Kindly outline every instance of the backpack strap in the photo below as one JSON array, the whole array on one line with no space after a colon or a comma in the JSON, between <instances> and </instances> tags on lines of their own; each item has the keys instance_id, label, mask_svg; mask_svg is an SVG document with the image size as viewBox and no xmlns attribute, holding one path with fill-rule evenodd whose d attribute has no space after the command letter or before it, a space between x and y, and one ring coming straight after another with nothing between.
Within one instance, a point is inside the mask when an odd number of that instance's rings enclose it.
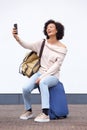
<instances>
[{"instance_id":1,"label":"backpack strap","mask_svg":"<svg viewBox=\"0 0 87 130\"><path fill-rule=\"evenodd\" d=\"M41 58L44 47L45 43L45 38L42 43L39 55L40 59Z\"/></svg>"}]
</instances>

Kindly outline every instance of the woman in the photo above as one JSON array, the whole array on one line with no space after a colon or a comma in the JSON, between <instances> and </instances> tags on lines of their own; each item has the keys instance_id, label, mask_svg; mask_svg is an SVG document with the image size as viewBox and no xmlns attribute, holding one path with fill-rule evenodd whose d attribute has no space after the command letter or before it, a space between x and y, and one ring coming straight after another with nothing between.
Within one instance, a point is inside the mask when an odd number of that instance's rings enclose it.
<instances>
[{"instance_id":1,"label":"woman","mask_svg":"<svg viewBox=\"0 0 87 130\"><path fill-rule=\"evenodd\" d=\"M64 26L60 23L53 20L49 20L45 23L44 28L44 33L46 37L45 45L44 48L41 59L41 66L39 70L39 71L29 78L28 83L24 86L23 87L23 97L25 109L25 111L20 117L20 119L22 119L26 120L32 118L33 114L32 113L32 108L30 99L31 91L39 86L39 87L41 94L42 111L34 120L34 121L39 122L48 122L50 121L49 114L49 89L50 87L54 87L58 83L59 79L59 76L60 68L62 64L64 59L67 52L67 50L66 46L59 41L60 40L63 38L64 34ZM30 49L34 51L39 55L40 48L42 43L42 40L38 42L34 43L28 43L28 44L21 40L17 34L16 33L17 31L14 27L13 31L13 35L14 37L21 46L27 49Z\"/></svg>"}]
</instances>

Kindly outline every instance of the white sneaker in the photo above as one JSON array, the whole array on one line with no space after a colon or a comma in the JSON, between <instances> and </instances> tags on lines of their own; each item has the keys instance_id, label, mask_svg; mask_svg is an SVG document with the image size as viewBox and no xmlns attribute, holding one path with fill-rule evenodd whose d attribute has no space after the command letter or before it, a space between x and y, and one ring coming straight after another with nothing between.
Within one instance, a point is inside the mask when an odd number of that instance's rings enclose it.
<instances>
[{"instance_id":1,"label":"white sneaker","mask_svg":"<svg viewBox=\"0 0 87 130\"><path fill-rule=\"evenodd\" d=\"M20 119L27 120L33 117L33 116L32 112L28 111L25 111L20 117Z\"/></svg>"},{"instance_id":2,"label":"white sneaker","mask_svg":"<svg viewBox=\"0 0 87 130\"><path fill-rule=\"evenodd\" d=\"M46 115L43 113L39 114L34 120L36 122L49 122L50 120L49 115Z\"/></svg>"}]
</instances>

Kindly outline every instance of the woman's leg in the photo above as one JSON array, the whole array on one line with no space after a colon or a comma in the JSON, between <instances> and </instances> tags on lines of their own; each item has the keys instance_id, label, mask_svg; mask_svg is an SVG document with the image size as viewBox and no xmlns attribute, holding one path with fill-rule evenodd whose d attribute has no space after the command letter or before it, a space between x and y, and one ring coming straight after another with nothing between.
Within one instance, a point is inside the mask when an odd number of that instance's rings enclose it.
<instances>
[{"instance_id":1,"label":"woman's leg","mask_svg":"<svg viewBox=\"0 0 87 130\"><path fill-rule=\"evenodd\" d=\"M50 120L48 112L49 110L49 88L54 86L58 83L58 79L54 76L48 76L44 78L40 81L39 85L41 94L42 108L42 113L35 118L34 121L39 122L49 122Z\"/></svg>"},{"instance_id":2,"label":"woman's leg","mask_svg":"<svg viewBox=\"0 0 87 130\"><path fill-rule=\"evenodd\" d=\"M27 83L25 83L27 84L23 86L23 95L22 93L24 102L25 110L27 110L31 109L31 91L39 86L35 84L36 79L40 76L40 73L38 72L36 73L31 77L29 79Z\"/></svg>"},{"instance_id":3,"label":"woman's leg","mask_svg":"<svg viewBox=\"0 0 87 130\"><path fill-rule=\"evenodd\" d=\"M42 108L42 109L46 108L44 109L49 109L49 88L55 86L58 82L58 78L57 78L54 76L48 76L44 78L40 81L39 85L41 94Z\"/></svg>"}]
</instances>

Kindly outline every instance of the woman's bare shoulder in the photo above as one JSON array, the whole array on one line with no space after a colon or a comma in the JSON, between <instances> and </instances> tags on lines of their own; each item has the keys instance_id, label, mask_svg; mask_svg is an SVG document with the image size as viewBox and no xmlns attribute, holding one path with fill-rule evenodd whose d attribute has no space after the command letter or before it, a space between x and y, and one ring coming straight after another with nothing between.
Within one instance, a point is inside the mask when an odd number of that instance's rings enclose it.
<instances>
[{"instance_id":1,"label":"woman's bare shoulder","mask_svg":"<svg viewBox=\"0 0 87 130\"><path fill-rule=\"evenodd\" d=\"M57 45L64 48L67 48L66 45L60 42L58 42Z\"/></svg>"}]
</instances>

